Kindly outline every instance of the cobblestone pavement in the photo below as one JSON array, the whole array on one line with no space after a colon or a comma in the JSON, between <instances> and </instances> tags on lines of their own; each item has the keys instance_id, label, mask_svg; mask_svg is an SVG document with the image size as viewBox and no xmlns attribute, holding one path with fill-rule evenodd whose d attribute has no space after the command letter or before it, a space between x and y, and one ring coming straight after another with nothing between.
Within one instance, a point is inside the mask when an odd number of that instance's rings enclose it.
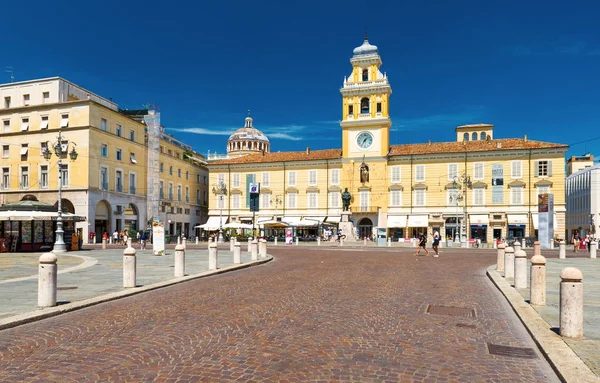
<instances>
[{"instance_id":1,"label":"cobblestone pavement","mask_svg":"<svg viewBox=\"0 0 600 383\"><path fill-rule=\"evenodd\" d=\"M403 382L524 382L559 381L548 364L537 352L537 358L529 359L491 355L486 343L533 348L533 342L504 299L485 276L485 268L495 262L495 252L448 250L439 258L414 256L412 249L370 249L366 251L343 249L270 249L276 260L265 265L193 281L115 301L0 332L0 381L56 381L65 382L110 381L212 382L255 381L304 382L308 381ZM428 314L428 305L457 306L476 310L475 318Z\"/></svg>"}]
</instances>

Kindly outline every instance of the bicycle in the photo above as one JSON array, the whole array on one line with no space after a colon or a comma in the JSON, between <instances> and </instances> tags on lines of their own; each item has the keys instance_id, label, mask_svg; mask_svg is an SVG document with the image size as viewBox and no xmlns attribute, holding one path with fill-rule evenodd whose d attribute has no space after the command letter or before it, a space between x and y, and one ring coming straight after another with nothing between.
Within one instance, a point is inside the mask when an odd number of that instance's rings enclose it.
<instances>
[{"instance_id":1,"label":"bicycle","mask_svg":"<svg viewBox=\"0 0 600 383\"><path fill-rule=\"evenodd\" d=\"M342 234L340 235L338 235L335 241L338 242L340 242L340 240L344 240L348 237L346 235Z\"/></svg>"}]
</instances>

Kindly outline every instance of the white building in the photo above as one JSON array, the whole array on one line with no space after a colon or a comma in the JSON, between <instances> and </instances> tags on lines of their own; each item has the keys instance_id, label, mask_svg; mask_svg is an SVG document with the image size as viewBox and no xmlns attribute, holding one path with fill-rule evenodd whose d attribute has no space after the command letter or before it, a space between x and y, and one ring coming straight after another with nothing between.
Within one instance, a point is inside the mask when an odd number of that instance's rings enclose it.
<instances>
[{"instance_id":1,"label":"white building","mask_svg":"<svg viewBox=\"0 0 600 383\"><path fill-rule=\"evenodd\" d=\"M586 167L571 174L566 179L566 220L567 240L570 240L574 230L579 230L581 235L584 236L589 232L596 233L600 233L600 164L593 165L593 157L591 157L591 164Z\"/></svg>"}]
</instances>

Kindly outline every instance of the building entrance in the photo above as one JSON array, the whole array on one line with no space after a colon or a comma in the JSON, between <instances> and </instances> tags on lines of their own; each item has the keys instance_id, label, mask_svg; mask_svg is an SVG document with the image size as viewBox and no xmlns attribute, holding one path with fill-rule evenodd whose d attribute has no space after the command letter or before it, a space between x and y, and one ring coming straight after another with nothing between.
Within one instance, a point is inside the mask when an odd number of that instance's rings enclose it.
<instances>
[{"instance_id":1,"label":"building entrance","mask_svg":"<svg viewBox=\"0 0 600 383\"><path fill-rule=\"evenodd\" d=\"M373 229L373 225L372 221L368 218L364 218L359 221L358 228L359 232L359 236L361 239L366 238L370 238Z\"/></svg>"}]
</instances>

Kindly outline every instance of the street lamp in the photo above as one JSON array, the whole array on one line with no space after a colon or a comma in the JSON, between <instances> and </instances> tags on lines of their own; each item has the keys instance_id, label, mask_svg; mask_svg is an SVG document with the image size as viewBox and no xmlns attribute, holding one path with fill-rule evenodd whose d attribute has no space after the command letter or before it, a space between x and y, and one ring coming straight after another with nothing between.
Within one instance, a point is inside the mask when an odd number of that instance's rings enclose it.
<instances>
[{"instance_id":1,"label":"street lamp","mask_svg":"<svg viewBox=\"0 0 600 383\"><path fill-rule=\"evenodd\" d=\"M64 235L62 213L62 156L68 153L71 160L74 161L78 158L78 154L75 149L76 144L67 140L63 140L61 131L60 130L56 142L51 145L58 159L58 210L56 236L53 251L55 253L59 253L66 252L66 245L64 241ZM46 146L42 153L43 157L47 160L50 160L52 153L49 148L50 146L50 142L46 140ZM72 145L71 153L68 150L70 145Z\"/></svg>"},{"instance_id":2,"label":"street lamp","mask_svg":"<svg viewBox=\"0 0 600 383\"><path fill-rule=\"evenodd\" d=\"M219 183L213 184L212 191L217 197L219 202L220 216L219 229L218 242L223 244L223 236L222 217L223 199L227 194L227 188L224 182L220 181Z\"/></svg>"},{"instance_id":3,"label":"street lamp","mask_svg":"<svg viewBox=\"0 0 600 383\"><path fill-rule=\"evenodd\" d=\"M455 200L457 204L457 209L459 201L463 201L463 218L460 223L460 239L461 247L466 247L468 240L468 232L467 228L465 228L467 216L467 212L466 199L467 188L472 188L472 183L469 175L463 174L459 177L455 176L453 182L453 187L456 189L460 188L459 182L462 186L462 195L456 194L455 196ZM457 214L457 224L458 222L458 212ZM459 242L458 241L455 237L455 242Z\"/></svg>"}]
</instances>

